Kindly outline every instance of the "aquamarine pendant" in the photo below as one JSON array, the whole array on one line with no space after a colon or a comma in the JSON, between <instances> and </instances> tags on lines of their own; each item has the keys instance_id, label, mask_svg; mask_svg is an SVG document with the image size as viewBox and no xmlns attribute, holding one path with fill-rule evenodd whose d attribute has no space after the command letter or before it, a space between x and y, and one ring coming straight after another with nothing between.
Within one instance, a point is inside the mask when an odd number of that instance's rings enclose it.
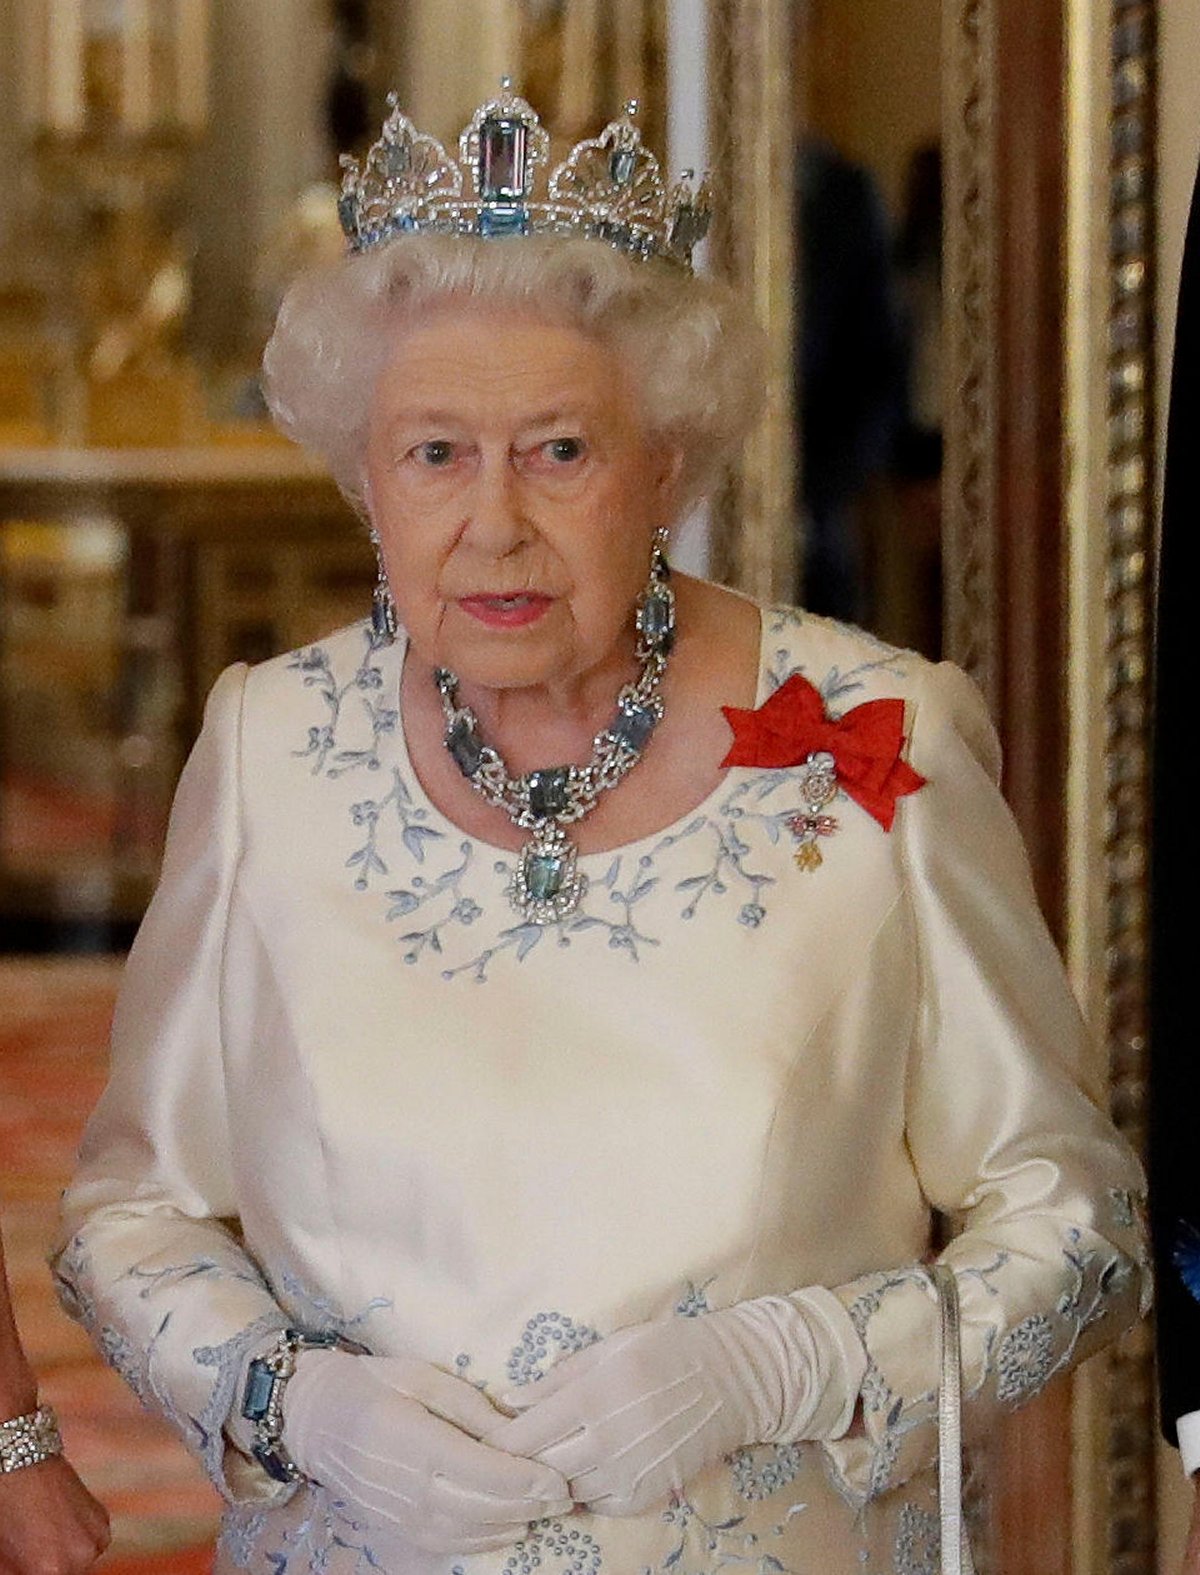
<instances>
[{"instance_id":1,"label":"aquamarine pendant","mask_svg":"<svg viewBox=\"0 0 1200 1575\"><path fill-rule=\"evenodd\" d=\"M540 925L555 924L575 912L587 889L587 878L577 871L577 849L559 825L551 823L540 827L521 851L510 884L508 894L513 907L523 920Z\"/></svg>"}]
</instances>

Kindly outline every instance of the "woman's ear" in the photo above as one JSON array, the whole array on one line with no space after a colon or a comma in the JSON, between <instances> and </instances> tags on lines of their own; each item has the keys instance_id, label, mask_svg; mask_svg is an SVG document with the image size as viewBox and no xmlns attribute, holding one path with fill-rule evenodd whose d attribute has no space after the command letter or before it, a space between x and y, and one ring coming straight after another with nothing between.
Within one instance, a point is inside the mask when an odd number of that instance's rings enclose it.
<instances>
[{"instance_id":1,"label":"woman's ear","mask_svg":"<svg viewBox=\"0 0 1200 1575\"><path fill-rule=\"evenodd\" d=\"M684 451L680 444L671 444L664 447L659 458L655 479L655 489L664 511L664 521L673 520L676 512L675 506L684 462Z\"/></svg>"}]
</instances>

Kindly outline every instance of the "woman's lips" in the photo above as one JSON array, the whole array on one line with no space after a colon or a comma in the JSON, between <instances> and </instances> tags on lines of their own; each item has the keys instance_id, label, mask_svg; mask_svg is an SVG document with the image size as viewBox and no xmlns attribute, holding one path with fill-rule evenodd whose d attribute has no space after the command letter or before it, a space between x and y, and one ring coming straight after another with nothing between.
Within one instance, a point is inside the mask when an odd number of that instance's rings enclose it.
<instances>
[{"instance_id":1,"label":"woman's lips","mask_svg":"<svg viewBox=\"0 0 1200 1575\"><path fill-rule=\"evenodd\" d=\"M458 604L468 615L488 627L504 629L525 627L539 620L552 604L552 597L535 592L514 592L495 595L472 595L460 598Z\"/></svg>"}]
</instances>

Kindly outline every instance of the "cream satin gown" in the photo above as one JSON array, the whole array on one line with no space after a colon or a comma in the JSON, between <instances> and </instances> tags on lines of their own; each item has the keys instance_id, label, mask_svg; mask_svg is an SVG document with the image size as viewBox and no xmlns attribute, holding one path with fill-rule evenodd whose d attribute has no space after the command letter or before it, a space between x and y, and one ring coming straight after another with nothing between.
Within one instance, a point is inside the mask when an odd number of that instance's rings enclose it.
<instances>
[{"instance_id":1,"label":"cream satin gown","mask_svg":"<svg viewBox=\"0 0 1200 1575\"><path fill-rule=\"evenodd\" d=\"M905 700L910 761L928 782L900 803L891 833L843 797L818 870L799 869L793 832L803 769L733 768L701 807L652 837L580 861L591 883L579 913L556 929L523 925L505 895L514 856L461 833L427 801L410 767L397 711L404 641L378 649L357 625L306 651L221 676L178 792L161 883L132 954L115 1022L112 1081L88 1130L57 1269L66 1301L145 1400L173 1419L230 1501L216 1567L259 1575L525 1575L704 1575L729 1568L800 1575L915 1575L936 1570L936 1306L923 1269L934 1208L961 1230L945 1254L962 1288L968 1417L979 1428L1132 1323L1145 1287L1138 1165L1080 1085L1089 1050L1055 950L1038 913L1023 850L996 786L996 744L979 698L964 676L815 617L778 609L764 611L759 702L797 670L818 686L832 715L878 696ZM578 1514L534 1527L504 1553L437 1558L389 1538L315 1487L278 1491L222 1437L244 1351L283 1323L342 1330L377 1353L413 1353L493 1393L536 1380L560 1357L633 1321L677 1318L819 1282L842 1296L868 1349L864 1437L832 1444L755 1447L704 1473L679 1500L627 1521Z\"/></svg>"}]
</instances>

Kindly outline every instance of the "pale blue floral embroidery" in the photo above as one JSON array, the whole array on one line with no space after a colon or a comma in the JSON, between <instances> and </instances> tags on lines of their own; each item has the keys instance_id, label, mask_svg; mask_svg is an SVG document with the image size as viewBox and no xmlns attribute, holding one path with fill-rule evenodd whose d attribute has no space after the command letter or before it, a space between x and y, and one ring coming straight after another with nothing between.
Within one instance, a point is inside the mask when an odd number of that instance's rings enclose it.
<instances>
[{"instance_id":1,"label":"pale blue floral embroidery","mask_svg":"<svg viewBox=\"0 0 1200 1575\"><path fill-rule=\"evenodd\" d=\"M935 1386L920 1394L896 1395L875 1360L870 1332L871 1324L889 1297L904 1287L918 1286L924 1294L934 1294L926 1268L918 1264L874 1275L848 1308L851 1321L867 1349L868 1365L861 1389L864 1408L870 1416L883 1416L884 1421L871 1458L866 1499L874 1499L888 1489L904 1438L916 1429L937 1423L937 1391ZM1000 1252L993 1263L966 1271L993 1292L992 1278L1008 1262L1008 1253ZM998 1331L992 1330L986 1335L985 1374L989 1371L992 1347ZM835 1479L835 1485L851 1503L860 1508L856 1495L844 1483ZM985 1379L964 1395L964 1399L974 1398Z\"/></svg>"},{"instance_id":2,"label":"pale blue floral embroidery","mask_svg":"<svg viewBox=\"0 0 1200 1575\"><path fill-rule=\"evenodd\" d=\"M165 1286L180 1284L192 1279L217 1276L223 1279L261 1286L265 1284L262 1276L249 1267L231 1266L206 1256L178 1264L168 1265L153 1269L143 1269L137 1264L125 1271L124 1278L145 1282L138 1293L139 1299L148 1300Z\"/></svg>"},{"instance_id":3,"label":"pale blue floral embroidery","mask_svg":"<svg viewBox=\"0 0 1200 1575\"><path fill-rule=\"evenodd\" d=\"M601 1550L591 1535L572 1525L569 1520L541 1520L532 1525L528 1536L517 1544L503 1566L504 1575L533 1575L537 1571L556 1571L563 1575L598 1575L603 1567ZM455 1566L454 1575L462 1575L462 1566Z\"/></svg>"},{"instance_id":4,"label":"pale blue floral embroidery","mask_svg":"<svg viewBox=\"0 0 1200 1575\"><path fill-rule=\"evenodd\" d=\"M877 659L860 664L844 673L835 665L817 686L827 705L831 707L838 701L863 688L865 676L873 672L885 672L897 678L905 678L911 666L911 655L854 626L805 613L801 610L785 607L768 609L766 616L767 637L782 636L786 640L790 631L813 624L840 631L853 638L855 642L877 652ZM766 664L768 692L773 693L790 677L807 671L805 665L794 663L792 645L782 644L768 654Z\"/></svg>"},{"instance_id":5,"label":"pale blue floral embroidery","mask_svg":"<svg viewBox=\"0 0 1200 1575\"><path fill-rule=\"evenodd\" d=\"M749 1501L762 1500L790 1485L798 1476L803 1464L804 1452L800 1444L788 1444L762 1445L740 1450L732 1456L730 1461L735 1489L741 1497Z\"/></svg>"},{"instance_id":6,"label":"pale blue floral embroidery","mask_svg":"<svg viewBox=\"0 0 1200 1575\"><path fill-rule=\"evenodd\" d=\"M912 1503L906 1503L901 1509L894 1555L894 1575L935 1575L940 1565L940 1530L937 1516Z\"/></svg>"},{"instance_id":7,"label":"pale blue floral embroidery","mask_svg":"<svg viewBox=\"0 0 1200 1575\"><path fill-rule=\"evenodd\" d=\"M692 823L696 831L714 830L716 843L708 870L675 883L675 891L690 895L679 916L685 920L694 918L702 902L710 896L725 897L732 887L748 890L748 908L766 910L761 899L765 889L775 883L775 878L764 871L754 871L747 866L753 850L740 835L735 822L741 819L743 813L736 801L750 789L750 782L741 782L718 808L722 821L703 820ZM774 772L752 780L759 783L763 798L774 791L783 774ZM694 834L690 827L670 844Z\"/></svg>"},{"instance_id":8,"label":"pale blue floral embroidery","mask_svg":"<svg viewBox=\"0 0 1200 1575\"><path fill-rule=\"evenodd\" d=\"M699 1285L689 1281L685 1292L676 1304L674 1310L677 1316L696 1317L711 1310L707 1294L708 1286L713 1284L714 1275Z\"/></svg>"},{"instance_id":9,"label":"pale blue floral embroidery","mask_svg":"<svg viewBox=\"0 0 1200 1575\"><path fill-rule=\"evenodd\" d=\"M269 1565L273 1575L285 1575L294 1570L299 1575L320 1575L336 1550L354 1553L353 1575L368 1571L386 1571L386 1566L369 1541L370 1529L351 1514L342 1502L332 1499L323 1489L311 1484L307 1489L306 1515L300 1523L278 1535L272 1526L270 1516L255 1506L235 1505L226 1510L217 1549L239 1569L249 1569L259 1557Z\"/></svg>"},{"instance_id":10,"label":"pale blue floral embroidery","mask_svg":"<svg viewBox=\"0 0 1200 1575\"><path fill-rule=\"evenodd\" d=\"M312 1290L291 1270L284 1269L271 1276L273 1291L295 1325L311 1335L332 1333L351 1340L375 1312L393 1308L393 1299L381 1296L375 1297L354 1315L346 1315L335 1300L326 1294Z\"/></svg>"},{"instance_id":11,"label":"pale blue floral embroidery","mask_svg":"<svg viewBox=\"0 0 1200 1575\"><path fill-rule=\"evenodd\" d=\"M153 1400L148 1381L143 1358L126 1336L111 1326L105 1324L94 1336L95 1344L102 1358L122 1379L133 1392L144 1407L149 1409Z\"/></svg>"},{"instance_id":12,"label":"pale blue floral embroidery","mask_svg":"<svg viewBox=\"0 0 1200 1575\"><path fill-rule=\"evenodd\" d=\"M571 946L584 937L636 963L663 939L646 917L651 896L659 924L666 893L679 898L676 914L687 922L712 902L727 902L730 915L744 930L755 932L770 921L770 894L778 882L776 848L792 848L791 823L802 810L801 768L734 772L728 789L712 806L656 840L646 853L615 853L602 875L592 877L581 909L560 924L502 923L478 949L453 958L472 926L487 917L471 886L479 879L478 846L467 838L458 842L452 854L446 832L434 823L395 764L388 793L347 804L351 824L360 834L345 858L359 892L373 888L408 860L408 880L386 891L385 921L396 925L404 963L412 966L430 957L439 961L445 981L466 978L484 984L500 959L523 963L537 951ZM359 768L382 768L381 741L398 729L398 712L382 698L383 673L377 659L381 647L366 623L359 631L365 647L353 675L341 682L329 653L320 645L301 652L288 665L323 700L325 715L294 755L308 762L313 774L332 780ZM868 641L879 657L846 670L831 668L819 685L830 711L865 687L869 675L883 671L901 678L907 672L908 658L880 642ZM766 613L768 635L782 641L767 661L766 683L771 690L797 670L785 633L811 622L808 614L778 607ZM687 845L692 872L672 879L667 857ZM491 870L505 885L512 876L513 861L500 858Z\"/></svg>"},{"instance_id":13,"label":"pale blue floral embroidery","mask_svg":"<svg viewBox=\"0 0 1200 1575\"><path fill-rule=\"evenodd\" d=\"M997 1358L998 1374L997 1394L1001 1402L1014 1405L1038 1392L1046 1383L1053 1365L1053 1331L1049 1318L1035 1313L1024 1319L1007 1332L1000 1344Z\"/></svg>"},{"instance_id":14,"label":"pale blue floral embroidery","mask_svg":"<svg viewBox=\"0 0 1200 1575\"><path fill-rule=\"evenodd\" d=\"M320 645L301 650L289 663L289 669L300 672L305 687L315 689L328 707L326 722L309 728L306 747L292 753L311 762L312 774L335 778L360 767L379 769L379 739L394 732L399 722L399 708L382 700L382 671L373 659L386 642L375 636L368 621L361 626L366 649L353 675L343 684L337 683L328 654ZM371 731L370 747L353 749L337 748L337 737L348 699L356 694Z\"/></svg>"},{"instance_id":15,"label":"pale blue floral embroidery","mask_svg":"<svg viewBox=\"0 0 1200 1575\"><path fill-rule=\"evenodd\" d=\"M1128 1292L1137 1272L1132 1260L1109 1246L1085 1249L1081 1229L1070 1227L1062 1252L1065 1287L1054 1309L1028 1315L1006 1329L999 1321L974 1334L982 1338L977 1379L964 1394L964 1401L975 1400L991 1384L998 1402L1012 1407L1031 1399L1057 1374L1072 1366L1080 1343L1088 1329L1108 1315L1113 1298ZM936 1417L936 1388L919 1395L895 1395L874 1359L871 1325L887 1298L904 1286L919 1284L931 1295L926 1269L918 1265L876 1275L849 1307L850 1318L868 1350L868 1370L861 1390L866 1413L884 1417L871 1465L867 1498L873 1498L887 1489L904 1437L918 1427L933 1425ZM1001 1287L995 1280L1009 1262L1009 1253L1001 1249L991 1263L956 1269L960 1282L976 1282L997 1302L997 1318L1003 1318Z\"/></svg>"},{"instance_id":16,"label":"pale blue floral embroidery","mask_svg":"<svg viewBox=\"0 0 1200 1575\"><path fill-rule=\"evenodd\" d=\"M463 882L472 866L475 853L474 845L467 839L459 844L460 861L435 877L413 876L408 887L386 892L390 904L385 917L390 923L419 913L431 920L422 928L410 929L400 934L398 939L406 948L402 958L407 965L415 964L427 948L439 956L443 951L443 935L447 929L457 926L468 928L483 914L479 905L462 891Z\"/></svg>"},{"instance_id":17,"label":"pale blue floral embroidery","mask_svg":"<svg viewBox=\"0 0 1200 1575\"><path fill-rule=\"evenodd\" d=\"M172 1310L166 1310L142 1350L122 1331L100 1320L90 1287L95 1274L83 1239L76 1235L54 1262L53 1275L63 1309L86 1329L103 1358L120 1374L147 1409L159 1412L197 1450L217 1485L221 1485L219 1448L214 1450L212 1438L214 1409L212 1396L200 1418L182 1412L169 1392L159 1382L155 1368L155 1355L172 1325ZM148 1271L134 1264L117 1278L144 1282L137 1296L148 1301L158 1289L198 1277L213 1277L265 1287L265 1282L249 1265L223 1263L207 1256ZM216 1431L218 1436L233 1396L231 1391L216 1403L224 1405ZM261 1332L260 1322L247 1331L252 1337ZM279 1327L278 1319L267 1319L264 1327ZM195 1350L191 1356L202 1365L208 1365Z\"/></svg>"},{"instance_id":18,"label":"pale blue floral embroidery","mask_svg":"<svg viewBox=\"0 0 1200 1575\"><path fill-rule=\"evenodd\" d=\"M253 1510L243 1506L236 1506L227 1511L223 1519L217 1545L218 1553L227 1558L239 1569L249 1569L256 1555L260 1541L267 1526L267 1514L260 1510Z\"/></svg>"},{"instance_id":19,"label":"pale blue floral embroidery","mask_svg":"<svg viewBox=\"0 0 1200 1575\"><path fill-rule=\"evenodd\" d=\"M353 804L350 811L352 824L365 829L367 840L347 857L347 868L356 868L355 888L366 891L373 875L387 876L389 867L378 851L378 840L381 822L388 809L393 810L401 828L401 840L405 849L417 863L424 864L427 844L444 839L445 832L421 823L428 818L428 811L413 802L412 795L399 770L393 766L391 791L382 800L366 800ZM397 893L388 893L393 898Z\"/></svg>"},{"instance_id":20,"label":"pale blue floral embroidery","mask_svg":"<svg viewBox=\"0 0 1200 1575\"><path fill-rule=\"evenodd\" d=\"M447 981L467 973L480 983L486 982L493 959L511 951L520 962L552 935L559 947L569 947L576 936L589 931L599 931L606 937L609 950L626 952L634 962L640 960L640 948L660 945L659 940L644 933L637 925L634 911L660 883L657 877L646 875L654 859L649 854L637 861L630 880L621 881L626 858L618 854L610 863L604 875L590 884L583 911L557 925L541 926L529 922L504 928L493 944L458 966L442 971ZM507 881L512 876L512 866L505 861L497 861L493 870ZM613 919L596 910L596 904L606 901L617 907L618 915Z\"/></svg>"},{"instance_id":21,"label":"pale blue floral embroidery","mask_svg":"<svg viewBox=\"0 0 1200 1575\"><path fill-rule=\"evenodd\" d=\"M598 1342L602 1338L595 1329L585 1324L580 1324L558 1312L541 1312L529 1319L522 1334L520 1342L510 1353L507 1362L507 1373L511 1383L525 1385L538 1381L560 1357L576 1352Z\"/></svg>"},{"instance_id":22,"label":"pale blue floral embroidery","mask_svg":"<svg viewBox=\"0 0 1200 1575\"><path fill-rule=\"evenodd\" d=\"M692 1568L694 1575L703 1575L736 1565L756 1571L761 1575L799 1575L777 1557L761 1550L758 1535L751 1531L741 1531L747 1517L739 1515L717 1522L707 1520L688 1499L677 1494L663 1514L663 1522L678 1529L679 1541L655 1569L645 1569L642 1575L685 1575L692 1560L700 1559Z\"/></svg>"}]
</instances>

